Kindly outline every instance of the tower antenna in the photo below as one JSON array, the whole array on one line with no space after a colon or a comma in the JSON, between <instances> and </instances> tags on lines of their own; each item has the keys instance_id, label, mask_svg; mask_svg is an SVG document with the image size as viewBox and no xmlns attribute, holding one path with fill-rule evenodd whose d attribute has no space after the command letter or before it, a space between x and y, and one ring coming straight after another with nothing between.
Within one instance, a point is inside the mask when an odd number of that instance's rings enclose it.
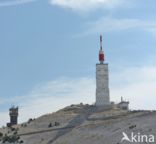
<instances>
[{"instance_id":1,"label":"tower antenna","mask_svg":"<svg viewBox=\"0 0 156 144\"><path fill-rule=\"evenodd\" d=\"M102 35L100 35L100 48L102 51Z\"/></svg>"},{"instance_id":2,"label":"tower antenna","mask_svg":"<svg viewBox=\"0 0 156 144\"><path fill-rule=\"evenodd\" d=\"M104 60L104 53L102 49L102 35L100 35L100 45L99 58L100 64L103 64Z\"/></svg>"}]
</instances>

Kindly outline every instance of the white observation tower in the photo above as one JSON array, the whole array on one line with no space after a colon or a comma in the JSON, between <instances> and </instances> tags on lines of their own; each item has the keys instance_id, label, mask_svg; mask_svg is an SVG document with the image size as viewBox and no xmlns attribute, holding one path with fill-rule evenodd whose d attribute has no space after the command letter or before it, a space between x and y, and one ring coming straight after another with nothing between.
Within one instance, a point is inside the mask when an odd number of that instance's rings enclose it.
<instances>
[{"instance_id":1,"label":"white observation tower","mask_svg":"<svg viewBox=\"0 0 156 144\"><path fill-rule=\"evenodd\" d=\"M110 104L109 88L109 78L108 65L109 64L105 63L105 57L102 46L102 36L100 36L100 43L99 58L99 63L96 64L96 106L109 106Z\"/></svg>"}]
</instances>

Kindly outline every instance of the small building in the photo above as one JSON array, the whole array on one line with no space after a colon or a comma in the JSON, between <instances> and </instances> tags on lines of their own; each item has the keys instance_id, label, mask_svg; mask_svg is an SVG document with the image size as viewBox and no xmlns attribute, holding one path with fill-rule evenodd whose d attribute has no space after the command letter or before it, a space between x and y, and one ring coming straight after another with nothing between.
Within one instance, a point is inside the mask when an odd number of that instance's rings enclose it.
<instances>
[{"instance_id":1,"label":"small building","mask_svg":"<svg viewBox=\"0 0 156 144\"><path fill-rule=\"evenodd\" d=\"M14 106L10 108L9 111L10 119L10 123L7 123L7 126L10 127L10 126L18 124L18 107L14 107Z\"/></svg>"},{"instance_id":2,"label":"small building","mask_svg":"<svg viewBox=\"0 0 156 144\"><path fill-rule=\"evenodd\" d=\"M129 110L129 101L124 101L122 97L121 98L121 102L117 104L117 107L123 110Z\"/></svg>"}]
</instances>

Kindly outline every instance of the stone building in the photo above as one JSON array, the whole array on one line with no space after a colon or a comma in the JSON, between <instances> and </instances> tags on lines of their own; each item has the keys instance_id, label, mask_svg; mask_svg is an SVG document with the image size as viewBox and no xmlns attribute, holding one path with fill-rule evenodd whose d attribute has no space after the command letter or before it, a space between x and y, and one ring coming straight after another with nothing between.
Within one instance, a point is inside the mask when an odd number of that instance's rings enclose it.
<instances>
[{"instance_id":1,"label":"stone building","mask_svg":"<svg viewBox=\"0 0 156 144\"><path fill-rule=\"evenodd\" d=\"M10 121L11 122L7 123L7 126L10 127L10 126L18 124L18 107L13 107L15 106L12 107L9 109Z\"/></svg>"}]
</instances>

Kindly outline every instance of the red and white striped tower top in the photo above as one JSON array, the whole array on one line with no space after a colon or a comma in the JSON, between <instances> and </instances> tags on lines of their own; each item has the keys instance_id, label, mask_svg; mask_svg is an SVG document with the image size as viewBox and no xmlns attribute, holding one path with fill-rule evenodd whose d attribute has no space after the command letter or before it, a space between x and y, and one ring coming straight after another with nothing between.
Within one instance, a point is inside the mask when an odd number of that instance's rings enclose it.
<instances>
[{"instance_id":1,"label":"red and white striped tower top","mask_svg":"<svg viewBox=\"0 0 156 144\"><path fill-rule=\"evenodd\" d=\"M102 35L100 35L100 45L99 58L100 64L103 64L105 59L104 53L102 49Z\"/></svg>"}]
</instances>

